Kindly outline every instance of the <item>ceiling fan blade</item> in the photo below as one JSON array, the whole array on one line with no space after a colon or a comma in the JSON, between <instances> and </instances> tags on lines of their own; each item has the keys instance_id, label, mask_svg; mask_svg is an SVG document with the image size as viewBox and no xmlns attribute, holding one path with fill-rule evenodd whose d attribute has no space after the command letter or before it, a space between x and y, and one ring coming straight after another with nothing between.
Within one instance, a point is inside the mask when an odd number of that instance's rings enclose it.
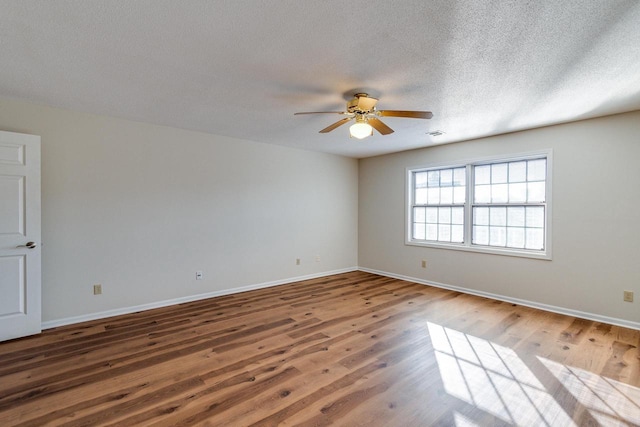
<instances>
[{"instance_id":1,"label":"ceiling fan blade","mask_svg":"<svg viewBox=\"0 0 640 427\"><path fill-rule=\"evenodd\" d=\"M349 117L345 118L344 118L321 130L319 133L327 133L346 123L352 119Z\"/></svg>"},{"instance_id":2,"label":"ceiling fan blade","mask_svg":"<svg viewBox=\"0 0 640 427\"><path fill-rule=\"evenodd\" d=\"M401 117L408 118L429 119L433 117L432 112L426 111L414 111L392 110L381 110L377 113L383 117Z\"/></svg>"},{"instance_id":3,"label":"ceiling fan blade","mask_svg":"<svg viewBox=\"0 0 640 427\"><path fill-rule=\"evenodd\" d=\"M360 96L358 97L357 108L361 111L371 111L375 106L378 101L378 99L364 96Z\"/></svg>"},{"instance_id":4,"label":"ceiling fan blade","mask_svg":"<svg viewBox=\"0 0 640 427\"><path fill-rule=\"evenodd\" d=\"M368 123L380 133L383 135L387 135L393 133L394 131L380 120L376 118L371 118L367 120L367 124Z\"/></svg>"},{"instance_id":5,"label":"ceiling fan blade","mask_svg":"<svg viewBox=\"0 0 640 427\"><path fill-rule=\"evenodd\" d=\"M327 111L323 112L297 112L293 114L295 115L316 114L345 114L345 112L343 111Z\"/></svg>"}]
</instances>

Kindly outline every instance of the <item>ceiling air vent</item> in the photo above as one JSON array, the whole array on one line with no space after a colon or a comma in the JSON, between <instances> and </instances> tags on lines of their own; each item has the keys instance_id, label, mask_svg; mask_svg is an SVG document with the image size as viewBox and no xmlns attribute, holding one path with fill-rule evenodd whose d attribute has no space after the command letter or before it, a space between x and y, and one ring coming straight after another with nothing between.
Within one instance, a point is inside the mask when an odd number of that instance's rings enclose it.
<instances>
[{"instance_id":1,"label":"ceiling air vent","mask_svg":"<svg viewBox=\"0 0 640 427\"><path fill-rule=\"evenodd\" d=\"M427 135L433 136L433 137L437 136L441 136L441 135L445 134L445 132L440 130L435 130L433 131L427 132Z\"/></svg>"}]
</instances>

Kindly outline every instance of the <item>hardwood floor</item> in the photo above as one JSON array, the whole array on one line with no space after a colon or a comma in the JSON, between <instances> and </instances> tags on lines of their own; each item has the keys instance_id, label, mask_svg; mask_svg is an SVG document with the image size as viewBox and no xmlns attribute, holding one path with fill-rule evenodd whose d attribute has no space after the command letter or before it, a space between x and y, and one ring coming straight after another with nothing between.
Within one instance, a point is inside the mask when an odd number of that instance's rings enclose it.
<instances>
[{"instance_id":1,"label":"hardwood floor","mask_svg":"<svg viewBox=\"0 0 640 427\"><path fill-rule=\"evenodd\" d=\"M349 426L463 426L514 425L531 426L640 425L640 331L584 320L361 272L353 272L48 330L38 336L0 343L0 426L197 425L224 426L319 426L331 424Z\"/></svg>"}]
</instances>

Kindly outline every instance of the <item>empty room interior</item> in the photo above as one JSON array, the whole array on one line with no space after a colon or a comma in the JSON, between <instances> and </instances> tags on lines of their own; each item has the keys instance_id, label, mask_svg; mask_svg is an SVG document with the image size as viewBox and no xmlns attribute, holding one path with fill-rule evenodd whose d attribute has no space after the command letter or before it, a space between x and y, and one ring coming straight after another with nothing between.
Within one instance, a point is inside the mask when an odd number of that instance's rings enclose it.
<instances>
[{"instance_id":1,"label":"empty room interior","mask_svg":"<svg viewBox=\"0 0 640 427\"><path fill-rule=\"evenodd\" d=\"M215 0L72 1L0 0L0 426L9 426L519 426L640 426L640 225L640 69L640 5L639 1L412 0L383 2Z\"/></svg>"}]
</instances>

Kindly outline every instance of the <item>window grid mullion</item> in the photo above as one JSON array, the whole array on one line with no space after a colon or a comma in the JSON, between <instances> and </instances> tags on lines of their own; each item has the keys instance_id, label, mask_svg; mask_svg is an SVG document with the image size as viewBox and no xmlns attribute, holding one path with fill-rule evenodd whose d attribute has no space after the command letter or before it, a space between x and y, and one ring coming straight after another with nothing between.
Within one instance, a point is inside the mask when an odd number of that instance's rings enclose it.
<instances>
[{"instance_id":1,"label":"window grid mullion","mask_svg":"<svg viewBox=\"0 0 640 427\"><path fill-rule=\"evenodd\" d=\"M475 177L473 171L473 166L470 164L466 164L466 183L467 185L465 199L465 229L464 242L465 246L471 246L473 236L472 213L472 207L473 198L475 195L474 189L475 183Z\"/></svg>"}]
</instances>

